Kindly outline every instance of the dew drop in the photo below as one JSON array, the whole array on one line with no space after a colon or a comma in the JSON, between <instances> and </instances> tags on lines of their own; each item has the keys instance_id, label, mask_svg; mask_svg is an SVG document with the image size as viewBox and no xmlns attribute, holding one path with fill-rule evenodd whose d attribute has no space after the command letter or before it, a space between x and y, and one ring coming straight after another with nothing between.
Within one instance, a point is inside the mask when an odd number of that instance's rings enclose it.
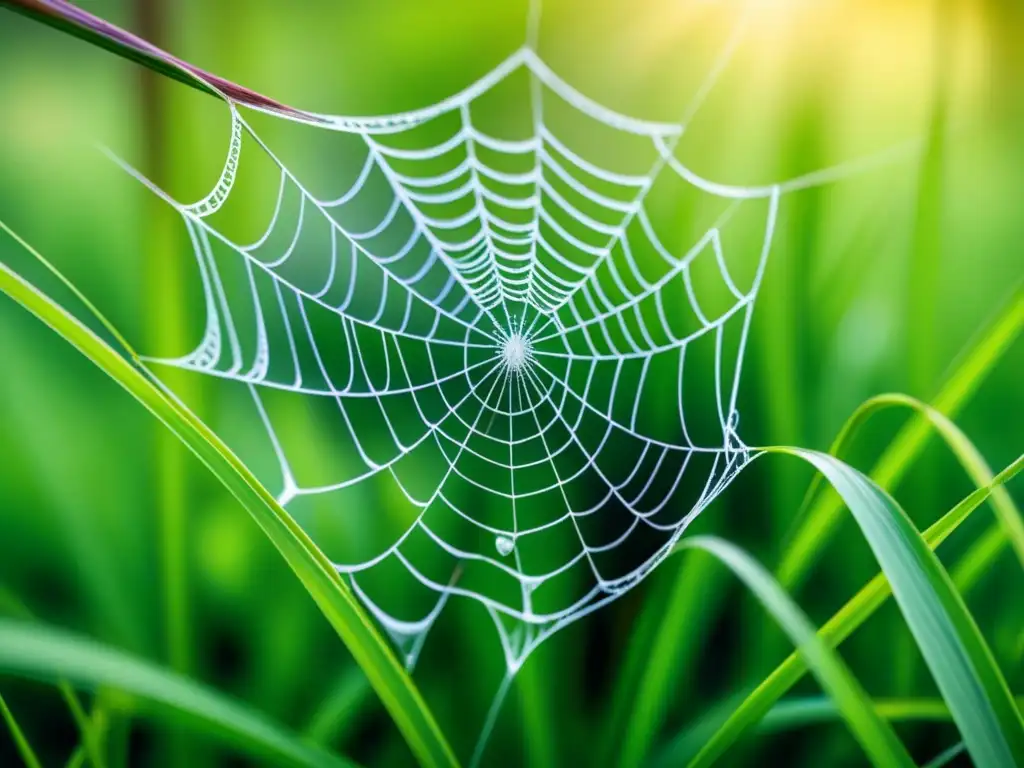
<instances>
[{"instance_id":1,"label":"dew drop","mask_svg":"<svg viewBox=\"0 0 1024 768\"><path fill-rule=\"evenodd\" d=\"M505 556L509 555L515 549L515 542L510 538L503 536L498 536L495 540L495 546L500 555Z\"/></svg>"}]
</instances>

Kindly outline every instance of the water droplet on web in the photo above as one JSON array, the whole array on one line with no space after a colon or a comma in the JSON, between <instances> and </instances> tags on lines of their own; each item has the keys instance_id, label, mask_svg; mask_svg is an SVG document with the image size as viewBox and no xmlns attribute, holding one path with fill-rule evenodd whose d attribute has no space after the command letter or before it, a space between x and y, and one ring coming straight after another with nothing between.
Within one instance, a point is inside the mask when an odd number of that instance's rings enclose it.
<instances>
[{"instance_id":1,"label":"water droplet on web","mask_svg":"<svg viewBox=\"0 0 1024 768\"><path fill-rule=\"evenodd\" d=\"M497 536L495 542L496 548L500 555L505 556L509 555L515 549L515 542L510 538L503 536Z\"/></svg>"}]
</instances>

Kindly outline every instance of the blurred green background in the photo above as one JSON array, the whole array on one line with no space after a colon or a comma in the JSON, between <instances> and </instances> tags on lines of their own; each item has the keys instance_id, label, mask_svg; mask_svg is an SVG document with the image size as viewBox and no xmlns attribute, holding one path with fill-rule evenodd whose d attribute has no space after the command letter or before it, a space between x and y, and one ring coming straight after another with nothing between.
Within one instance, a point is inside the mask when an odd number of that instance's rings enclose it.
<instances>
[{"instance_id":1,"label":"blurred green background","mask_svg":"<svg viewBox=\"0 0 1024 768\"><path fill-rule=\"evenodd\" d=\"M708 179L761 185L899 146L912 146L884 168L785 197L755 316L740 395L743 438L752 445L790 444L824 450L859 402L886 390L931 399L980 330L1021 291L1024 175L1024 9L1004 2L777 2L762 6L740 51L680 145L679 156ZM0 299L0 585L38 617L190 674L367 765L410 764L409 750L313 603L243 511L193 458L117 387L21 308ZM200 294L185 263L184 230L96 148L105 145L152 175L180 199L196 199L217 179L227 138L226 112L216 101L6 10L0 10L0 218L56 263L139 348L185 349L201 330ZM471 83L523 43L526 3L428 2L137 2L81 2L89 11L147 37L202 68L304 109L343 114L377 114L425 106ZM685 578L686 612L667 665L654 724L624 761L651 757L701 715L769 672L790 648L738 585L718 571L669 562L624 598L556 635L528 660L503 707L485 765L587 765L615 754L632 710L630 642L663 613L678 578ZM672 121L704 76L737 8L693 0L628 2L547 0L539 47L553 69L586 94L626 114ZM453 609L430 637L415 678L459 755L469 756L501 674L499 645L480 617ZM754 463L694 526L742 544L769 567L777 566L811 473L790 459L770 458ZM997 470L1015 459L1024 441L1024 344L1016 343L954 418ZM870 694L880 697L935 696L935 689L893 605L887 606L843 646L843 654ZM1024 690L1024 588L1019 566L1006 551L965 597L1016 694ZM131 702L101 693L111 712L112 753L134 764L246 764L216 742L132 715ZM795 596L816 623L824 622L878 568L851 522L846 521ZM832 722L756 736L756 749L730 755L738 764L859 765L864 758L842 724ZM74 724L53 688L3 677L0 689L46 765L62 763L79 743ZM948 451L930 445L895 494L921 528L971 490ZM244 447L260 430L230 392L207 381L169 377L215 426ZM330 168L283 127L254 117L255 128L313 180L330 182ZM956 739L952 725L916 723L899 727L915 757L925 761ZM903 415L874 420L849 459L866 470L890 441ZM7 237L0 237L0 258L64 300L69 296ZM987 520L970 520L941 551L947 563L975 539ZM0 737L0 766L19 760L6 731ZM814 682L804 680L797 694L816 695Z\"/></svg>"}]
</instances>

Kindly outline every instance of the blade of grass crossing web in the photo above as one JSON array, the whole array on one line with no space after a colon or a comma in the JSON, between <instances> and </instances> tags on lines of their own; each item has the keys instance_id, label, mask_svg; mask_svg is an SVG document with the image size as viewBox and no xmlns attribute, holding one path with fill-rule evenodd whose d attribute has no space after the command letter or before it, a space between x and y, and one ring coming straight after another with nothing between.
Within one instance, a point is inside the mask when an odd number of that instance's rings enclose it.
<instances>
[{"instance_id":1,"label":"blade of grass crossing web","mask_svg":"<svg viewBox=\"0 0 1024 768\"><path fill-rule=\"evenodd\" d=\"M63 678L72 680L78 685L94 688L108 686L133 695L152 706L153 714L169 719L173 723L184 719L197 728L239 747L250 754L266 758L278 765L345 767L353 764L316 747L307 745L260 714L198 683L113 648L107 647L62 631L0 618L0 670L26 677L47 680Z\"/></svg>"},{"instance_id":2,"label":"blade of grass crossing web","mask_svg":"<svg viewBox=\"0 0 1024 768\"><path fill-rule=\"evenodd\" d=\"M48 325L132 395L171 430L242 504L287 562L360 665L419 761L428 766L457 764L456 758L414 685L369 618L326 557L248 469L202 421L178 401L171 398L132 364L46 295L6 266L0 263L0 290ZM33 253L32 249L0 221L0 227Z\"/></svg>"},{"instance_id":3,"label":"blade of grass crossing web","mask_svg":"<svg viewBox=\"0 0 1024 768\"><path fill-rule=\"evenodd\" d=\"M1024 292L1017 287L1007 305L976 342L972 342L961 356L962 360L930 405L933 411L952 418L963 406L1024 328ZM777 571L780 582L788 589L793 590L807 574L833 533L843 508L842 500L832 491L816 495L806 515L799 515L799 526L786 549ZM904 426L873 467L870 476L879 486L893 490L921 452L933 428L933 423L926 414L919 414ZM844 445L868 413L862 412L865 404L844 426L832 449Z\"/></svg>"},{"instance_id":4,"label":"blade of grass crossing web","mask_svg":"<svg viewBox=\"0 0 1024 768\"><path fill-rule=\"evenodd\" d=\"M716 537L699 536L682 541L676 549L698 549L709 553L730 569L758 599L791 639L822 686L831 697L841 715L873 764L880 766L915 766L914 762L892 729L876 712L870 700L837 653L818 636L809 620L764 567L737 546Z\"/></svg>"},{"instance_id":5,"label":"blade of grass crossing web","mask_svg":"<svg viewBox=\"0 0 1024 768\"><path fill-rule=\"evenodd\" d=\"M44 3L34 0L0 0L0 5L59 31L81 39L98 47L137 63L164 76L218 98L227 98L256 109L264 109L287 116L301 115L308 119L314 117L242 86L202 70L170 54L147 41L96 16L65 0L48 0Z\"/></svg>"},{"instance_id":6,"label":"blade of grass crossing web","mask_svg":"<svg viewBox=\"0 0 1024 768\"><path fill-rule=\"evenodd\" d=\"M13 740L18 753L27 768L42 768L39 760L2 695L0 695L0 712Z\"/></svg>"},{"instance_id":7,"label":"blade of grass crossing web","mask_svg":"<svg viewBox=\"0 0 1024 768\"><path fill-rule=\"evenodd\" d=\"M723 712L723 720L715 732L702 742L702 750L691 765L710 765L741 739L746 732L762 720L770 710L807 672L806 664L798 654L792 654L777 667L738 705ZM821 627L818 634L832 646L838 645L875 613L891 594L891 588L884 574L878 574ZM995 477L992 483L971 493L929 528L922 537L928 548L935 549L979 507L986 501L993 489L1006 483L1024 469L1024 456L1021 456ZM663 755L665 765L674 765L680 762L682 755L669 751Z\"/></svg>"}]
</instances>

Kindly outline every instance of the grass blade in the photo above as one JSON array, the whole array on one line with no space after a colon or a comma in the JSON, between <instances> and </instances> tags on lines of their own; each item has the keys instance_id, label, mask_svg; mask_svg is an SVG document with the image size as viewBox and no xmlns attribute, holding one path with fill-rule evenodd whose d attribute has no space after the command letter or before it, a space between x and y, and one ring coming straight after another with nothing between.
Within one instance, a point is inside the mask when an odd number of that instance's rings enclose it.
<instances>
[{"instance_id":1,"label":"grass blade","mask_svg":"<svg viewBox=\"0 0 1024 768\"><path fill-rule=\"evenodd\" d=\"M960 741L945 750L923 766L921 768L943 768L950 763L965 751L966 747L964 742Z\"/></svg>"},{"instance_id":2,"label":"grass blade","mask_svg":"<svg viewBox=\"0 0 1024 768\"><path fill-rule=\"evenodd\" d=\"M259 714L195 682L120 651L58 630L0 618L0 669L21 676L51 680L66 678L78 685L92 688L109 686L134 695L153 706L154 714L187 720L193 725L258 756L272 760L274 764L301 766L350 766L354 765L317 747L308 745Z\"/></svg>"},{"instance_id":3,"label":"grass blade","mask_svg":"<svg viewBox=\"0 0 1024 768\"><path fill-rule=\"evenodd\" d=\"M900 393L890 393L873 397L862 403L844 425L829 451L831 455L841 459L858 432L869 419L881 411L895 407L905 407L915 411L918 418L925 420L944 442L976 486L981 487L991 482L993 473L978 449L951 419L933 407L915 398ZM990 501L997 518L1023 567L1024 563L1024 519L1006 490L1000 487L993 490ZM823 475L817 475L808 491L807 499L816 498L824 482Z\"/></svg>"},{"instance_id":4,"label":"grass blade","mask_svg":"<svg viewBox=\"0 0 1024 768\"><path fill-rule=\"evenodd\" d=\"M680 563L665 600L646 607L638 625L631 635L625 662L617 676L615 692L612 696L602 753L613 764L626 768L643 762L671 705L669 693L679 672L699 653L708 625L724 595L718 587L720 574L712 558L694 557ZM685 624L690 630L681 634L677 629ZM694 584L702 585L700 590L693 589Z\"/></svg>"},{"instance_id":5,"label":"grass blade","mask_svg":"<svg viewBox=\"0 0 1024 768\"><path fill-rule=\"evenodd\" d=\"M971 345L963 360L931 403L931 410L950 418L963 406L1024 327L1024 292L1016 290L1010 302L979 340ZM791 590L804 578L833 532L843 509L842 501L833 492L821 496L802 519L799 529L791 539L776 574L784 587ZM927 415L918 415L903 428L876 463L869 475L881 487L891 490L897 485L925 445L933 424ZM867 414L855 413L841 431L837 444L845 441Z\"/></svg>"},{"instance_id":6,"label":"grass blade","mask_svg":"<svg viewBox=\"0 0 1024 768\"><path fill-rule=\"evenodd\" d=\"M760 734L770 734L833 721L839 718L839 711L833 701L827 696L785 698L771 707L757 724L756 731ZM717 728L741 702L743 697L734 695L709 708L705 715L675 737L653 763L657 766L673 766L682 764L693 757L715 734ZM890 722L951 722L951 715L945 701L937 698L922 698L873 699L874 707L879 716ZM1017 697L1018 708L1024 708L1024 697Z\"/></svg>"},{"instance_id":7,"label":"grass blade","mask_svg":"<svg viewBox=\"0 0 1024 768\"><path fill-rule=\"evenodd\" d=\"M912 408L919 413L895 438L871 474L882 487L892 489L917 458L931 430L935 429L978 487L989 485L993 475L980 453L948 416L962 406L1024 327L1024 294L1014 300L970 350L931 407L905 395L884 395L865 401L843 425L829 452L840 458L861 427L883 409L899 405ZM693 633L681 639L677 630L685 618L693 615L693 602L715 599L693 592L692 583L708 584L713 575L706 572L707 561L696 558L684 561L657 626L633 641L620 677L606 741L616 745L620 765L632 765L642 758L664 719L665 704L679 658L694 647ZM822 544L829 538L843 510L842 500L831 490L819 494L825 479L817 474L806 495L803 508L797 516L799 527L786 550L777 575L784 588L793 589L812 565ZM1019 558L1024 562L1024 521L1008 493L997 485L992 494L992 504L1003 529L1012 539ZM976 565L989 561L1006 540L998 529L978 545L970 562ZM972 581L981 573L966 562L954 575L958 586ZM617 728L619 722L627 723L622 731ZM610 746L602 751L610 755Z\"/></svg>"},{"instance_id":8,"label":"grass blade","mask_svg":"<svg viewBox=\"0 0 1024 768\"><path fill-rule=\"evenodd\" d=\"M349 668L338 680L328 694L320 703L304 730L306 737L316 743L326 746L335 744L346 735L355 724L370 695L370 691L364 675L357 668Z\"/></svg>"},{"instance_id":9,"label":"grass blade","mask_svg":"<svg viewBox=\"0 0 1024 768\"><path fill-rule=\"evenodd\" d=\"M835 720L839 717L839 712L833 701L826 697L800 697L782 701L775 705L761 723L759 730L763 732L777 732ZM879 716L890 722L947 722L951 720L951 714L947 705L941 698L899 698L895 699L874 699L873 704ZM1024 708L1024 697L1017 696L1016 701L1018 708Z\"/></svg>"},{"instance_id":10,"label":"grass blade","mask_svg":"<svg viewBox=\"0 0 1024 768\"><path fill-rule=\"evenodd\" d=\"M328 559L248 469L212 431L186 407L164 393L154 382L63 308L4 264L0 264L0 290L40 319L130 393L177 436L242 504L289 564L367 676L419 761L426 766L457 765L456 759L416 687ZM0 227L36 256L36 252L0 221Z\"/></svg>"},{"instance_id":11,"label":"grass blade","mask_svg":"<svg viewBox=\"0 0 1024 768\"><path fill-rule=\"evenodd\" d=\"M620 685L613 702L617 708L609 722L613 731L616 723L626 720L625 735L618 742L621 765L634 765L647 749L664 717L665 704L680 650L693 647L692 632L680 639L677 629L694 611L694 602L714 599L713 595L698 593L691 588L694 583L709 584L714 574L707 571L708 560L694 558L683 563L656 630L637 636L628 655L631 662L636 661L635 670L628 663L620 677ZM993 480L992 472L976 447L950 419L931 406L902 394L888 394L872 398L862 404L846 422L829 451L840 459L857 433L872 417L890 407L910 407L940 436L977 487L987 487ZM1000 524L978 540L953 573L954 583L961 589L973 583L1009 537L1024 565L1024 520L1009 494L1001 485L995 485L989 498ZM816 515L837 513L842 510L842 501L829 486L832 505L818 503L814 508ZM807 492L805 504L818 498L825 478L817 474ZM830 528L816 526L809 517L803 531L827 534ZM626 690L625 679L637 678L634 695ZM821 538L805 536L805 545L817 546ZM785 564L779 578L784 584Z\"/></svg>"},{"instance_id":12,"label":"grass blade","mask_svg":"<svg viewBox=\"0 0 1024 768\"><path fill-rule=\"evenodd\" d=\"M146 67L164 76L206 93L255 108L293 117L300 116L309 119L313 116L194 66L139 37L76 6L66 0L0 0L0 7L6 7L27 17Z\"/></svg>"},{"instance_id":13,"label":"grass blade","mask_svg":"<svg viewBox=\"0 0 1024 768\"><path fill-rule=\"evenodd\" d=\"M731 570L759 600L798 648L805 661L834 702L837 708L873 763L880 766L915 766L914 762L892 729L876 712L869 698L836 652L818 636L809 620L765 568L737 546L716 537L698 536L680 542L676 549L698 549L710 553Z\"/></svg>"},{"instance_id":14,"label":"grass blade","mask_svg":"<svg viewBox=\"0 0 1024 768\"><path fill-rule=\"evenodd\" d=\"M734 708L730 707L722 723L712 735L703 741L702 764L708 765L718 759L752 727L763 719L779 699L799 681L807 671L803 658L795 652L787 658ZM889 597L892 590L883 572L865 586L824 624L818 634L827 644L835 646L842 642L867 620ZM927 546L934 550L990 496L993 489L1007 482L1024 469L1024 455L994 477L991 483L977 489L928 528L922 538ZM666 764L677 765L681 757L672 751L666 754Z\"/></svg>"},{"instance_id":15,"label":"grass blade","mask_svg":"<svg viewBox=\"0 0 1024 768\"><path fill-rule=\"evenodd\" d=\"M41 768L41 764L33 749L24 734L2 695L0 695L0 713L10 732L19 755L27 768Z\"/></svg>"},{"instance_id":16,"label":"grass blade","mask_svg":"<svg viewBox=\"0 0 1024 768\"><path fill-rule=\"evenodd\" d=\"M858 471L826 454L797 450L788 452L808 461L824 474L852 512L890 583L896 601L961 732L966 748L977 766L1024 764L1024 719L1014 703L1007 684L971 614L942 565L895 500Z\"/></svg>"},{"instance_id":17,"label":"grass blade","mask_svg":"<svg viewBox=\"0 0 1024 768\"><path fill-rule=\"evenodd\" d=\"M70 712L81 734L83 755L87 756L94 768L105 768L105 762L102 756L100 746L102 735L87 713L77 694L66 680L61 679L56 681L56 685ZM24 603L4 586L0 584L0 610L11 614L23 620L34 620L35 618Z\"/></svg>"}]
</instances>

